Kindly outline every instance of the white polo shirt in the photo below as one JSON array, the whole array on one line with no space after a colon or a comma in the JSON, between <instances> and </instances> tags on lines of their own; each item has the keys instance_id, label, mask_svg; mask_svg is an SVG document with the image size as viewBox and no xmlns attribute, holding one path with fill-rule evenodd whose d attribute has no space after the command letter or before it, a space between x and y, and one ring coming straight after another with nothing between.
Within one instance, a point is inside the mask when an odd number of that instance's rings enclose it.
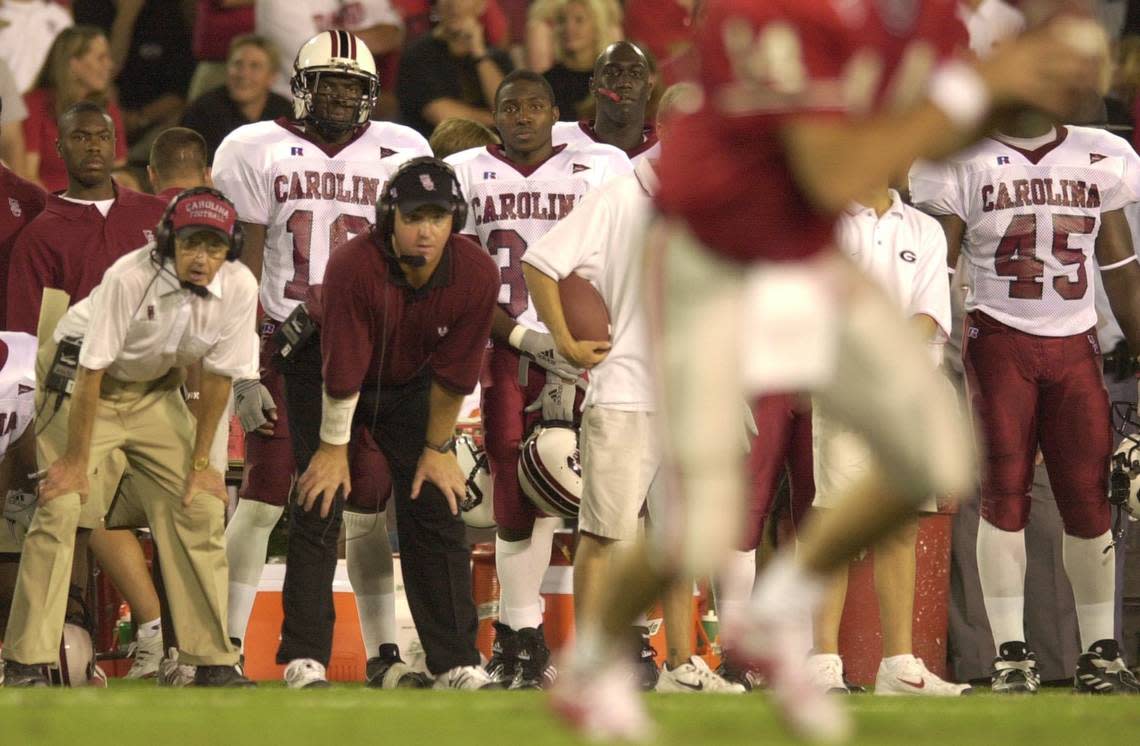
<instances>
[{"instance_id":1,"label":"white polo shirt","mask_svg":"<svg viewBox=\"0 0 1140 746\"><path fill-rule=\"evenodd\" d=\"M0 3L0 58L6 61L16 81L20 93L26 93L33 88L36 78L45 62L54 39L62 31L73 24L70 13L58 3L47 0L33 0L29 2L10 2ZM5 109L9 102L5 98Z\"/></svg>"},{"instance_id":2,"label":"white polo shirt","mask_svg":"<svg viewBox=\"0 0 1140 746\"><path fill-rule=\"evenodd\" d=\"M54 336L56 342L66 336L84 337L79 362L84 367L95 370L105 369L108 375L123 382L143 382L158 379L175 367L185 367L201 359L205 371L232 378L256 378L258 374L258 340L256 329L257 283L249 269L239 262L224 262L208 289L208 294L203 298L181 287L169 260L160 266L151 258L153 243L122 256L106 271L101 282L88 297L71 308L57 326Z\"/></svg>"},{"instance_id":3,"label":"white polo shirt","mask_svg":"<svg viewBox=\"0 0 1140 746\"><path fill-rule=\"evenodd\" d=\"M642 262L646 231L652 215L652 196L657 190L657 179L650 160L641 160L634 171L617 177L586 195L573 210L527 250L522 260L557 280L575 272L589 281L600 293L610 313L611 321L612 347L604 361L591 370L586 404L627 411L655 411L655 406L650 374L649 341L642 291Z\"/></svg>"},{"instance_id":4,"label":"white polo shirt","mask_svg":"<svg viewBox=\"0 0 1140 746\"><path fill-rule=\"evenodd\" d=\"M903 203L896 190L890 190L892 205L881 217L872 209L859 204L850 205L838 218L835 229L837 244L896 302L907 317L923 314L931 317L939 326L939 335L933 342L940 343L947 339L951 328L951 314L946 239L940 224L933 218Z\"/></svg>"}]
</instances>

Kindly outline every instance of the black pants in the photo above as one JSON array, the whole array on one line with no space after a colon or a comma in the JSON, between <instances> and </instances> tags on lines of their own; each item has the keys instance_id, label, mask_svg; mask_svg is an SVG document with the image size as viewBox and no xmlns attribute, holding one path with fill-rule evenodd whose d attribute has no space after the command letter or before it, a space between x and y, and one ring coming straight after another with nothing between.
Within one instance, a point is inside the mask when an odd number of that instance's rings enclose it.
<instances>
[{"instance_id":1,"label":"black pants","mask_svg":"<svg viewBox=\"0 0 1140 746\"><path fill-rule=\"evenodd\" d=\"M472 596L469 549L462 520L449 512L446 499L434 485L425 482L416 501L410 499L412 481L425 438L431 381L426 375L402 386L362 392L355 421L369 426L392 471L402 572L409 606L432 674L439 674L457 666L476 665L481 661L474 643L478 621ZM335 617L332 588L337 559L336 545L345 501L338 496L328 517L321 518L317 507L306 513L296 501L292 508L283 596L284 618L277 661L281 665L298 658L311 658L328 665ZM294 454L298 470L303 473L319 443L321 411L321 366L319 342L316 338L283 367Z\"/></svg>"}]
</instances>

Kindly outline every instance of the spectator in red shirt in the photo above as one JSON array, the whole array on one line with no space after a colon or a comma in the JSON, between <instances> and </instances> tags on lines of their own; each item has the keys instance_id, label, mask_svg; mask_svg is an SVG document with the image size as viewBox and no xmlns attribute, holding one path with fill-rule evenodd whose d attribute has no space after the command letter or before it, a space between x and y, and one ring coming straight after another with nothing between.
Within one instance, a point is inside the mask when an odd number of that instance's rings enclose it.
<instances>
[{"instance_id":1,"label":"spectator in red shirt","mask_svg":"<svg viewBox=\"0 0 1140 746\"><path fill-rule=\"evenodd\" d=\"M321 442L299 482L291 529L301 531L306 541L290 541L290 562L297 548L312 547L302 559L306 567L322 568L330 576L337 560L335 542L319 540L322 535L335 536L349 485L348 445L354 421L368 427L392 472L401 557L408 600L437 688L478 689L491 684L474 643L478 620L471 596L469 550L458 506L465 496L465 475L459 470L454 452L454 428L462 400L475 389L500 283L495 265L478 245L453 233L456 217L465 207L454 172L440 160L425 157L409 161L384 185L375 229L355 238L332 254L323 283L323 317L320 361L325 374L321 422L293 421L311 442Z\"/></svg>"},{"instance_id":2,"label":"spectator in red shirt","mask_svg":"<svg viewBox=\"0 0 1140 746\"><path fill-rule=\"evenodd\" d=\"M42 189L22 178L0 162L0 194L7 198L6 205L0 203L0 288L6 288L10 255L14 243L25 226L44 209L46 195ZM6 309L0 305L0 330L7 330ZM0 99L0 115L3 110L3 99Z\"/></svg>"},{"instance_id":3,"label":"spectator in red shirt","mask_svg":"<svg viewBox=\"0 0 1140 746\"><path fill-rule=\"evenodd\" d=\"M56 37L34 89L24 96L29 114L24 123L25 142L28 150L25 176L42 185L48 192L57 192L69 186L68 172L56 148L59 133L57 119L76 102L89 100L105 109L117 134L113 156L115 168L126 164L127 150L121 112L116 104L107 98L111 80L112 64L108 39L100 29L89 26L74 26L63 31Z\"/></svg>"},{"instance_id":4,"label":"spectator in red shirt","mask_svg":"<svg viewBox=\"0 0 1140 746\"><path fill-rule=\"evenodd\" d=\"M89 101L81 101L64 112L60 119L59 149L68 177L67 191L49 195L43 212L32 221L20 235L13 248L6 296L8 326L13 330L35 334L44 287L58 288L68 293L72 304L82 299L100 282L104 272L119 257L153 239L153 232L164 211L165 203L160 199L116 186L110 177L117 133L111 118L101 107Z\"/></svg>"},{"instance_id":5,"label":"spectator in red shirt","mask_svg":"<svg viewBox=\"0 0 1140 746\"><path fill-rule=\"evenodd\" d=\"M186 98L191 102L204 93L224 83L228 58L232 51L231 43L239 37L252 33L255 27L254 0L197 0L195 5L194 22L192 32L192 54L197 63Z\"/></svg>"},{"instance_id":6,"label":"spectator in red shirt","mask_svg":"<svg viewBox=\"0 0 1140 746\"><path fill-rule=\"evenodd\" d=\"M699 4L696 0L628 0L625 5L624 29L626 38L638 44L649 52L657 62L663 84L669 85L687 77L690 72L688 62L693 44L693 23Z\"/></svg>"}]
</instances>

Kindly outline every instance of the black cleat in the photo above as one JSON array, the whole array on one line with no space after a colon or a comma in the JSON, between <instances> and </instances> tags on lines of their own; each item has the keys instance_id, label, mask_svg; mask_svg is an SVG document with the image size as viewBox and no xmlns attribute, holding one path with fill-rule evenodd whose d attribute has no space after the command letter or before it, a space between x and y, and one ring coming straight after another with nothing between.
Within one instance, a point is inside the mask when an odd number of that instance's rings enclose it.
<instances>
[{"instance_id":1,"label":"black cleat","mask_svg":"<svg viewBox=\"0 0 1140 746\"><path fill-rule=\"evenodd\" d=\"M1107 639L1095 642L1088 651L1079 656L1074 676L1074 687L1077 692L1096 694L1140 694L1140 683L1135 676L1126 666L1120 655L1119 646L1115 640Z\"/></svg>"},{"instance_id":2,"label":"black cleat","mask_svg":"<svg viewBox=\"0 0 1140 746\"><path fill-rule=\"evenodd\" d=\"M498 683L505 687L513 683L518 665L517 655L518 649L518 634L507 625L495 621L493 625L495 636L492 647L492 655L484 669L494 682Z\"/></svg>"},{"instance_id":3,"label":"black cleat","mask_svg":"<svg viewBox=\"0 0 1140 746\"><path fill-rule=\"evenodd\" d=\"M514 633L517 645L515 674L508 688L514 690L537 689L547 689L557 680L557 669L550 661L550 651L546 644L542 625L536 628L524 628Z\"/></svg>"},{"instance_id":4,"label":"black cleat","mask_svg":"<svg viewBox=\"0 0 1140 746\"><path fill-rule=\"evenodd\" d=\"M637 626L633 628L638 644L638 651L636 660L637 684L642 691L651 691L655 690L660 674L656 661L657 652L650 643L649 628Z\"/></svg>"},{"instance_id":5,"label":"black cleat","mask_svg":"<svg viewBox=\"0 0 1140 746\"><path fill-rule=\"evenodd\" d=\"M1035 655L1028 650L1026 643L1020 641L1004 642L999 649L999 655L994 660L991 676L991 688L994 693L1007 694L1035 694L1040 686L1040 678L1037 671Z\"/></svg>"},{"instance_id":6,"label":"black cleat","mask_svg":"<svg viewBox=\"0 0 1140 746\"><path fill-rule=\"evenodd\" d=\"M196 669L192 686L199 687L228 688L243 688L256 687L256 683L245 677L236 665L198 665Z\"/></svg>"},{"instance_id":7,"label":"black cleat","mask_svg":"<svg viewBox=\"0 0 1140 746\"><path fill-rule=\"evenodd\" d=\"M746 691L751 691L764 688L765 683L762 675L757 672L738 667L728 651L723 651L716 673L728 682L739 684L745 687Z\"/></svg>"},{"instance_id":8,"label":"black cleat","mask_svg":"<svg viewBox=\"0 0 1140 746\"><path fill-rule=\"evenodd\" d=\"M379 655L368 660L366 666L366 687L373 688L393 689L398 688L430 688L433 682L428 675L414 670L403 661L395 644L386 643L379 646Z\"/></svg>"},{"instance_id":9,"label":"black cleat","mask_svg":"<svg viewBox=\"0 0 1140 746\"><path fill-rule=\"evenodd\" d=\"M46 665L28 665L12 660L5 660L3 672L3 686L11 688L27 688L48 687L50 683L47 676Z\"/></svg>"}]
</instances>

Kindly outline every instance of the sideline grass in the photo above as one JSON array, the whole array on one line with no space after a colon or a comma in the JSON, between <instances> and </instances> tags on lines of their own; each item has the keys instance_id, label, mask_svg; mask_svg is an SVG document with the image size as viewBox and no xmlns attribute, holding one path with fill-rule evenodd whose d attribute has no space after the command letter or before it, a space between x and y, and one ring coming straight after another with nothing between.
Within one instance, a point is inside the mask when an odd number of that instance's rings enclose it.
<instances>
[{"instance_id":1,"label":"sideline grass","mask_svg":"<svg viewBox=\"0 0 1140 746\"><path fill-rule=\"evenodd\" d=\"M540 693L490 692L372 691L356 686L338 686L324 691L294 692L273 685L245 691L158 690L152 683L116 683L107 690L0 690L0 745L5 746L115 746L183 744L206 745L340 746L353 744L541 746L578 743L549 716ZM1087 746L1134 741L1140 731L1140 698L1097 698L1046 690L1035 697L1011 698L982 695L953 700L854 696L848 699L858 725L857 746L959 746L965 744L1005 746ZM647 701L659 725L657 743L684 746L732 744L791 745L762 696L651 695Z\"/></svg>"}]
</instances>

